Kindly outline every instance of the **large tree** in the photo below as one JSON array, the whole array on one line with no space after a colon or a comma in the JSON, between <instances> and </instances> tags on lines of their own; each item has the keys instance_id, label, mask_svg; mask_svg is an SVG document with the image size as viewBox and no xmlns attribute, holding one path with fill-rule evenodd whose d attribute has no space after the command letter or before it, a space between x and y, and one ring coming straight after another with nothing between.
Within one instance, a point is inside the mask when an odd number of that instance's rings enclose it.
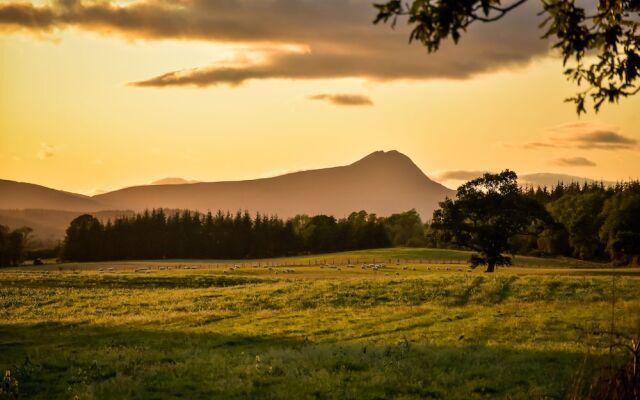
<instances>
[{"instance_id":1,"label":"large tree","mask_svg":"<svg viewBox=\"0 0 640 400\"><path fill-rule=\"evenodd\" d=\"M524 234L535 221L548 221L547 214L542 205L533 199L523 194L517 182L517 174L512 171L506 170L498 174L488 174L468 182L457 189L456 199L447 199L440 203L440 208L434 212L431 227L445 236L449 242L478 252L471 257L472 266L487 265L486 272L493 272L496 266L510 264L512 259L504 253L512 252L509 239L519 234Z\"/></svg>"},{"instance_id":2,"label":"large tree","mask_svg":"<svg viewBox=\"0 0 640 400\"><path fill-rule=\"evenodd\" d=\"M566 78L580 86L585 85L575 95L565 100L575 103L578 114L586 112L585 102L590 98L596 113L604 102L615 103L622 97L634 95L640 91L640 0L600 0L592 2L581 2L585 7L572 0L540 0L542 4L541 14L545 17L541 25L544 30L543 38L554 40L553 47L562 53ZM391 21L395 25L398 16L408 16L408 24L413 28L409 41L417 40L425 46L429 52L437 51L442 41L451 38L456 44L469 26L475 23L491 23L499 20L513 10L524 5L528 0L416 0L409 2L398 0L388 0L375 6L379 11L375 23Z\"/></svg>"}]
</instances>

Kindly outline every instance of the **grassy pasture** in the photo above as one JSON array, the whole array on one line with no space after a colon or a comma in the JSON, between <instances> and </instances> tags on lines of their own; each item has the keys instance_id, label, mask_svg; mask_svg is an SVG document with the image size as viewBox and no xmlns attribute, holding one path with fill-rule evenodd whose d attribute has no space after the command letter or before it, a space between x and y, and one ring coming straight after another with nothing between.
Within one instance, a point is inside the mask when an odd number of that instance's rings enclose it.
<instances>
[{"instance_id":1,"label":"grassy pasture","mask_svg":"<svg viewBox=\"0 0 640 400\"><path fill-rule=\"evenodd\" d=\"M0 370L12 372L3 384L21 398L64 398L97 399L147 398L223 399L246 398L458 399L489 398L520 399L564 398L581 371L585 382L596 368L609 363L608 350L594 333L611 325L612 272L606 266L566 259L516 258L516 265L489 275L479 271L467 272L464 252L424 249L386 249L274 260L222 261L179 260L68 264L0 270ZM616 304L614 321L618 330L637 330L640 322L640 269L615 269ZM361 267L362 263L386 263L377 270Z\"/></svg>"}]
</instances>

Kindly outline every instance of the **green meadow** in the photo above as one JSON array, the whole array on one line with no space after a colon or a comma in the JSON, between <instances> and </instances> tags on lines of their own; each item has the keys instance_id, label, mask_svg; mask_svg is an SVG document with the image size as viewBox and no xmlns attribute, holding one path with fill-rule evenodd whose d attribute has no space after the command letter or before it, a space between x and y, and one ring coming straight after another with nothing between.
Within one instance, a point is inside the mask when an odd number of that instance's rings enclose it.
<instances>
[{"instance_id":1,"label":"green meadow","mask_svg":"<svg viewBox=\"0 0 640 400\"><path fill-rule=\"evenodd\" d=\"M61 264L0 270L0 368L4 376L0 397L32 399L121 399L125 398L244 399L564 399L583 393L600 369L623 360L623 353L611 352L602 332L614 325L616 330L634 333L640 331L640 270L562 259L516 257L514 266L499 269L494 275L466 268L467 252L401 248L264 260L167 260Z\"/></svg>"}]
</instances>

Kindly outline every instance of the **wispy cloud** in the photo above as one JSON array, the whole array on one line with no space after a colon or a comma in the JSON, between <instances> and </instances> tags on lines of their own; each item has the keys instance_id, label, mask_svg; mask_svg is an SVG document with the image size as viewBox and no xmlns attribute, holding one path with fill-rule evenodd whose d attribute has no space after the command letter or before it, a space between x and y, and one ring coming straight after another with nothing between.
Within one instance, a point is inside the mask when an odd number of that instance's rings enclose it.
<instances>
[{"instance_id":1,"label":"wispy cloud","mask_svg":"<svg viewBox=\"0 0 640 400\"><path fill-rule=\"evenodd\" d=\"M327 102L334 105L345 106L372 106L373 102L368 96L355 94L318 94L316 95L308 96L308 99L313 100L318 100Z\"/></svg>"},{"instance_id":2,"label":"wispy cloud","mask_svg":"<svg viewBox=\"0 0 640 400\"><path fill-rule=\"evenodd\" d=\"M49 159L54 157L56 153L57 149L57 147L43 142L43 143L40 144L40 147L36 154L36 157L40 159Z\"/></svg>"},{"instance_id":3,"label":"wispy cloud","mask_svg":"<svg viewBox=\"0 0 640 400\"><path fill-rule=\"evenodd\" d=\"M261 57L248 57L242 62L235 62L168 72L134 82L132 86L145 87L194 86L202 87L220 84L237 85L252 79L327 79L351 77L379 80L449 78L465 79L478 74L527 64L534 58L548 53L548 44L538 37L538 20L534 17L540 6L530 2L512 12L501 24L480 24L471 28L458 45L445 42L439 52L427 56L420 45L407 45L409 27L399 24L396 29L372 23L375 13L371 0L327 0L317 1L295 0L254 0L232 1L188 0L136 0L124 2L102 1L61 0L45 5L37 5L9 0L0 4L0 32L22 30L41 34L67 29L78 29L131 39L158 40L186 40L239 45L260 53ZM264 46L274 46L274 51L264 52ZM308 51L290 51L292 46Z\"/></svg>"},{"instance_id":4,"label":"wispy cloud","mask_svg":"<svg viewBox=\"0 0 640 400\"><path fill-rule=\"evenodd\" d=\"M577 166L582 167L592 167L596 166L596 163L584 157L572 157L568 158L559 158L549 161L553 165L565 167L573 167Z\"/></svg>"},{"instance_id":5,"label":"wispy cloud","mask_svg":"<svg viewBox=\"0 0 640 400\"><path fill-rule=\"evenodd\" d=\"M604 150L638 149L638 140L620 133L618 127L600 122L587 121L568 123L547 129L548 138L546 141L526 143L524 147L529 149L544 148L575 148L589 150L597 149Z\"/></svg>"},{"instance_id":6,"label":"wispy cloud","mask_svg":"<svg viewBox=\"0 0 640 400\"><path fill-rule=\"evenodd\" d=\"M450 171L445 171L437 173L433 175L434 179L441 181L466 181L474 179L480 177L486 173L490 173L492 171L480 170L452 170Z\"/></svg>"}]
</instances>

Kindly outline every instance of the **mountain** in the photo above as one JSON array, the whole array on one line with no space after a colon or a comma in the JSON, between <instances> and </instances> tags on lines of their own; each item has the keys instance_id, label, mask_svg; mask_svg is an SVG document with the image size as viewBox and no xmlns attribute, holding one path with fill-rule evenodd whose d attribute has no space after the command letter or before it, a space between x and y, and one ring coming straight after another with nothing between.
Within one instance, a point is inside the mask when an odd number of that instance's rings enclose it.
<instances>
[{"instance_id":1,"label":"mountain","mask_svg":"<svg viewBox=\"0 0 640 400\"><path fill-rule=\"evenodd\" d=\"M48 240L60 239L69 222L83 212L90 212L100 218L111 218L125 212L107 210L129 210L140 211L153 208L198 210L204 212L247 210L252 213L259 212L286 218L299 214L325 214L342 217L354 211L364 210L383 216L415 208L425 220L430 218L439 201L454 195L453 191L431 180L406 156L396 151L377 151L350 165L297 172L269 178L241 181L190 183L179 178L169 178L150 185L130 187L90 197L52 189L32 184L0 180L0 223L14 228L25 225L34 228L34 236Z\"/></svg>"},{"instance_id":2,"label":"mountain","mask_svg":"<svg viewBox=\"0 0 640 400\"><path fill-rule=\"evenodd\" d=\"M34 184L4 180L0 180L0 209L51 209L67 211L95 211L104 209L107 207L95 199L90 197L68 192L57 190Z\"/></svg>"},{"instance_id":3,"label":"mountain","mask_svg":"<svg viewBox=\"0 0 640 400\"><path fill-rule=\"evenodd\" d=\"M184 208L203 211L229 211L246 210L276 215L285 218L300 214L326 214L342 217L353 211L363 210L380 215L388 215L414 208L426 219L430 218L432 212L445 197L453 195L453 191L431 180L406 156L396 151L377 151L350 165L330 168L297 172L270 178L241 181L140 186L127 188L94 196L93 199L114 209L125 209L142 210L150 208Z\"/></svg>"}]
</instances>

